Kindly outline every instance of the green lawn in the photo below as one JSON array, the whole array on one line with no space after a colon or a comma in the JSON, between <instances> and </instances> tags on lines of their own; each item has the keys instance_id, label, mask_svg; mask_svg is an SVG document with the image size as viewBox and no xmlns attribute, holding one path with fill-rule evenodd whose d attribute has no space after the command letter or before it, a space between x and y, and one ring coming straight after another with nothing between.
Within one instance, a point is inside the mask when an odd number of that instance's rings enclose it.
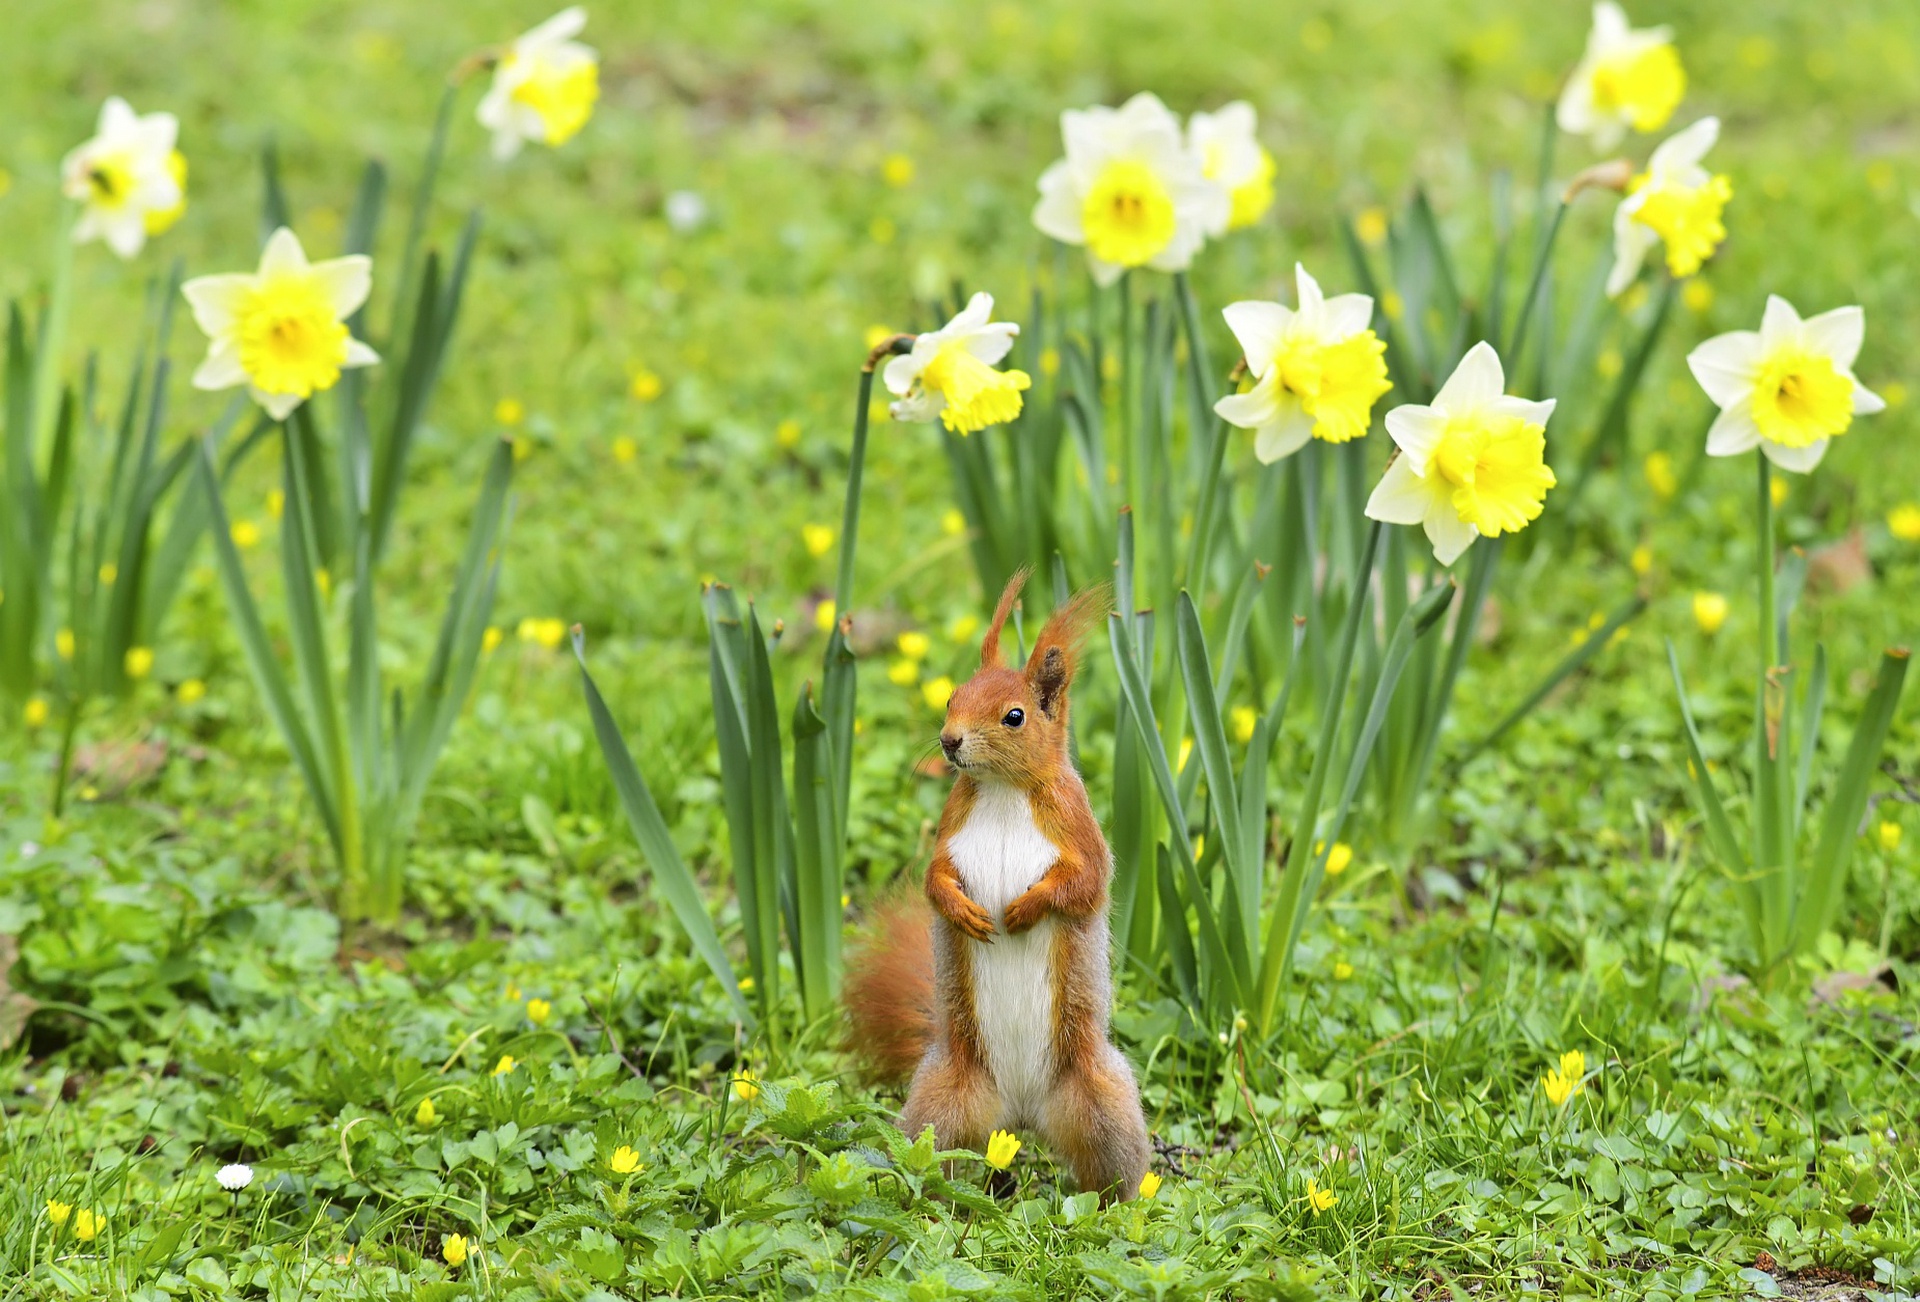
<instances>
[{"instance_id":1,"label":"green lawn","mask_svg":"<svg viewBox=\"0 0 1920 1302\"><path fill-rule=\"evenodd\" d=\"M428 235L450 244L468 207L484 214L467 301L381 572L384 672L409 686L423 673L491 441L515 438L514 493L490 651L425 799L398 925L341 933L326 839L250 677L209 550L198 553L142 685L84 717L72 804L51 816L59 730L19 727L21 685L0 694L0 976L40 1007L0 1055L0 1297L704 1297L816 1292L854 1297L1802 1297L1824 1280L1920 1292L1920 875L1920 739L1910 702L1896 717L1870 821L1905 825L1904 846L1862 839L1838 930L1767 983L1752 983L1741 915L1696 817L1665 639L1682 659L1716 773L1743 765L1756 668L1750 467L1700 456L1710 408L1682 361L1701 338L1756 324L1766 295L1867 310L1860 378L1886 397L1780 505L1782 540L1812 552L1858 533L1869 576L1808 588L1792 645L1832 661L1826 753L1842 750L1880 649L1914 637L1920 546L1891 535L1887 512L1920 495L1914 400L1920 12L1906 0L1635 0L1634 19L1672 23L1691 81L1676 124L1718 113L1731 238L1669 324L1636 403L1629 441L1565 520L1548 513L1501 574L1447 726L1431 833L1403 859L1356 814L1354 866L1321 888L1272 1035L1192 1016L1163 969L1121 971L1114 1028L1139 1073L1164 1185L1155 1198L1100 1210L1031 1143L1004 1184L969 1157L938 1166L892 1129L898 1097L858 1086L828 1015L773 1043L747 1029L656 893L600 757L571 655L516 635L524 619L582 624L591 664L732 954L742 953L699 589L717 577L790 626L773 671L786 700L815 669L836 553L807 546L807 526L839 526L856 377L873 328L929 329L932 299L984 287L1019 321L1037 282L1084 295L1084 277L1031 227L1034 179L1059 152L1058 112L1154 89L1179 113L1250 99L1279 168L1274 213L1203 252L1192 273L1216 362L1229 354L1219 306L1290 293L1293 262L1350 289L1338 221L1426 190L1471 287L1487 281L1495 173L1531 188L1541 116L1586 36L1584 5L1350 3L700 4L593 5L603 94L579 138L496 164L463 92ZM339 250L363 160L384 157L402 198L419 174L446 69L546 16L520 5L13 1L0 63L0 294L37 305L49 285L59 163L111 94L178 114L191 173L187 216L128 265L92 244L77 252L70 372L97 347L106 395L121 392L149 277L250 268L259 242L261 145L276 142L295 226L316 258ZM920 682L967 673L977 652L947 630L985 607L935 428L879 423L870 449L854 611L862 656L849 837L851 913L925 862L947 784L915 770L940 724ZM1590 627L1641 589L1647 612L1494 747L1456 763ZM1113 660L1097 638L1077 726L1095 809L1108 815L1115 771ZM1549 440L1556 466L1588 431L1643 311L1606 327ZM274 455L257 455L229 485L228 509L266 534L243 558L260 592L275 585ZM1307 774L1310 716L1291 716L1269 778L1282 825ZM1609 237L1609 202L1576 206L1560 239L1580 278ZM386 319L405 232L396 202L375 246L374 315ZM164 429L169 448L224 408L178 378ZM1577 1048L1592 1079L1563 1109L1547 1102L1540 1077ZM917 682L890 679L889 638L908 629L932 636ZM1711 637L1695 624L1694 593L1727 594L1732 617ZM1670 498L1649 487L1642 458L1666 450L1680 481ZM49 1219L50 1200L104 1217L96 1238ZM704 220L676 230L668 196L698 194ZM249 1163L252 1186L230 1196L213 1172ZM180 321L174 363L198 361L200 337ZM1599 157L1562 139L1556 176ZM1390 445L1377 420L1363 452L1377 474Z\"/></svg>"}]
</instances>

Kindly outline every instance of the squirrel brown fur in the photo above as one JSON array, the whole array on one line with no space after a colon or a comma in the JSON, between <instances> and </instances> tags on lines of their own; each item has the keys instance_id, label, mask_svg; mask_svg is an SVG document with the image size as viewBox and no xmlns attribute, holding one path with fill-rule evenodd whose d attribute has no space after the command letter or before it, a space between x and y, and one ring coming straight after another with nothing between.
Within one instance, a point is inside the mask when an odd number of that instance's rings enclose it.
<instances>
[{"instance_id":1,"label":"squirrel brown fur","mask_svg":"<svg viewBox=\"0 0 1920 1302\"><path fill-rule=\"evenodd\" d=\"M958 774L942 815L922 900L896 898L876 908L867 943L852 957L845 987L853 1047L874 1079L911 1082L900 1124L910 1136L932 1124L939 1147L982 1150L994 1129L1036 1134L1070 1168L1079 1187L1119 1200L1134 1197L1149 1163L1148 1141L1133 1070L1109 1037L1111 994L1107 919L1112 858L1068 749L1069 694L1083 637L1109 607L1104 587L1084 591L1056 610L1042 627L1024 669L1002 663L1000 636L1027 575L1022 570L1006 585L984 638L980 668L949 700L940 744Z\"/></svg>"}]
</instances>

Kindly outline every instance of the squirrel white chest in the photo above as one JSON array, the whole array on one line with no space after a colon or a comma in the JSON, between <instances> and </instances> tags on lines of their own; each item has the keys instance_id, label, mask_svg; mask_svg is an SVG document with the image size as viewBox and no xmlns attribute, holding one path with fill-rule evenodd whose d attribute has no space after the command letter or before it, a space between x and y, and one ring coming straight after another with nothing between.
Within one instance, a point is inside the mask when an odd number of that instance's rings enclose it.
<instances>
[{"instance_id":1,"label":"squirrel white chest","mask_svg":"<svg viewBox=\"0 0 1920 1302\"><path fill-rule=\"evenodd\" d=\"M987 1060L1011 1124L1030 1123L1045 1100L1053 1072L1053 919L1048 917L1017 937L999 929L989 945L961 938L970 951L975 1018ZM1001 925L1008 905L1036 883L1059 859L1059 850L1036 823L1028 796L1016 787L982 782L965 823L948 839L947 850L966 893Z\"/></svg>"}]
</instances>

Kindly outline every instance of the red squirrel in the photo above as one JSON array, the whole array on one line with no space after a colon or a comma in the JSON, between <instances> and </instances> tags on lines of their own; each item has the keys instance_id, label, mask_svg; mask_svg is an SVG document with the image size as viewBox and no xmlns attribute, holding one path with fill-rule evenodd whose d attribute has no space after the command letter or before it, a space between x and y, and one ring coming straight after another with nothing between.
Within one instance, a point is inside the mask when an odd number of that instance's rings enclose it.
<instances>
[{"instance_id":1,"label":"red squirrel","mask_svg":"<svg viewBox=\"0 0 1920 1302\"><path fill-rule=\"evenodd\" d=\"M912 1081L900 1124L909 1136L932 1124L939 1147L982 1150L994 1129L1034 1132L1069 1167L1078 1186L1112 1200L1133 1198L1148 1167L1149 1146L1137 1085L1128 1062L1109 1038L1111 995L1108 918L1111 854L1068 750L1069 695L1083 637L1109 606L1104 587L1084 591L1051 614L1023 670L1002 664L1001 633L1027 575L1023 569L1006 585L984 638L979 669L949 700L940 745L958 775L942 813L922 903L908 898L880 908L872 940L851 963L846 988L853 1047L880 1080Z\"/></svg>"}]
</instances>

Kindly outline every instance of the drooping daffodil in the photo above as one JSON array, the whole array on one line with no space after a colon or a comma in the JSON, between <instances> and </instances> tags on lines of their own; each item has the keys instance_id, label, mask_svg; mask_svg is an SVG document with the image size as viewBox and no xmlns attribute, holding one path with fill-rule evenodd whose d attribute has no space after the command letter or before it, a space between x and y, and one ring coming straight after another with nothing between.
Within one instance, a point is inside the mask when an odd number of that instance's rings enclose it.
<instances>
[{"instance_id":1,"label":"drooping daffodil","mask_svg":"<svg viewBox=\"0 0 1920 1302\"><path fill-rule=\"evenodd\" d=\"M1015 419L1023 408L1022 392L1030 387L1031 379L1024 371L992 369L1006 356L1020 328L1014 323L992 321L992 295L977 291L960 313L943 328L917 336L909 353L892 358L882 375L889 390L898 397L889 410L900 421L931 421L937 417L947 429L963 435Z\"/></svg>"},{"instance_id":2,"label":"drooping daffodil","mask_svg":"<svg viewBox=\"0 0 1920 1302\"><path fill-rule=\"evenodd\" d=\"M149 236L165 231L185 210L186 164L176 145L179 124L173 114L161 112L137 115L123 98L110 97L101 108L95 135L68 153L62 164L62 192L84 206L73 231L76 243L100 239L122 258L131 258L140 252Z\"/></svg>"},{"instance_id":3,"label":"drooping daffodil","mask_svg":"<svg viewBox=\"0 0 1920 1302\"><path fill-rule=\"evenodd\" d=\"M1040 198L1032 217L1040 232L1068 244L1086 247L1094 279L1102 286L1114 283L1127 270L1143 266L1162 271L1185 270L1211 230L1223 226L1232 208L1227 190L1205 178L1198 156L1187 149L1178 120L1155 95L1140 92L1118 109L1101 106L1063 112L1061 120L1065 157L1051 165L1039 179Z\"/></svg>"},{"instance_id":4,"label":"drooping daffodil","mask_svg":"<svg viewBox=\"0 0 1920 1302\"><path fill-rule=\"evenodd\" d=\"M1664 245L1668 270L1676 279L1694 276L1727 236L1721 213L1733 194L1729 178L1704 169L1700 161L1718 139L1719 119L1707 116L1671 137L1654 150L1646 171L1633 178L1614 218L1615 261L1607 283L1608 295L1617 297L1634 282L1647 255L1658 245Z\"/></svg>"},{"instance_id":5,"label":"drooping daffodil","mask_svg":"<svg viewBox=\"0 0 1920 1302\"><path fill-rule=\"evenodd\" d=\"M1296 265L1297 310L1275 302L1247 301L1228 305L1222 314L1242 348L1253 384L1245 391L1218 400L1214 410L1231 425L1256 431L1256 456L1269 464L1295 453L1312 437L1339 444L1366 434L1373 405L1391 387L1383 358L1386 346L1372 331L1373 299L1363 294L1342 294L1328 299L1304 266Z\"/></svg>"},{"instance_id":6,"label":"drooping daffodil","mask_svg":"<svg viewBox=\"0 0 1920 1302\"><path fill-rule=\"evenodd\" d=\"M1273 157L1257 138L1257 116L1251 104L1235 100L1213 113L1196 112L1188 119L1188 145L1199 161L1204 179L1225 191L1228 201L1223 211L1216 203L1206 234L1212 239L1256 223L1273 204L1276 167Z\"/></svg>"},{"instance_id":7,"label":"drooping daffodil","mask_svg":"<svg viewBox=\"0 0 1920 1302\"><path fill-rule=\"evenodd\" d=\"M492 84L476 109L478 122L493 133L492 152L501 161L513 157L527 140L558 146L572 138L587 122L599 95L597 52L574 39L585 27L587 17L585 9L572 5L518 38L502 53L495 66Z\"/></svg>"},{"instance_id":8,"label":"drooping daffodil","mask_svg":"<svg viewBox=\"0 0 1920 1302\"><path fill-rule=\"evenodd\" d=\"M1519 531L1541 514L1546 493L1557 481L1544 459L1544 431L1555 405L1553 400L1535 401L1507 395L1502 365L1492 346L1482 341L1470 349L1430 405L1402 405L1387 413L1384 424L1400 450L1366 504L1366 516L1387 523L1422 526L1440 564L1451 565L1478 538Z\"/></svg>"},{"instance_id":9,"label":"drooping daffodil","mask_svg":"<svg viewBox=\"0 0 1920 1302\"><path fill-rule=\"evenodd\" d=\"M1708 432L1707 453L1715 457L1735 456L1758 447L1776 467L1800 473L1811 471L1821 460L1831 440L1848 431L1854 416L1881 412L1886 403L1857 380L1852 369L1864 338L1864 312L1858 305L1839 308L1803 320L1791 304L1777 295L1769 297L1759 331L1735 331L1704 341L1687 357L1696 381L1722 411Z\"/></svg>"},{"instance_id":10,"label":"drooping daffodil","mask_svg":"<svg viewBox=\"0 0 1920 1302\"><path fill-rule=\"evenodd\" d=\"M1563 131L1589 137L1598 150L1615 149L1629 128L1647 134L1664 126L1685 95L1686 77L1668 26L1633 29L1623 9L1611 0L1601 0L1594 5L1592 25L1585 50L1557 105L1557 123Z\"/></svg>"},{"instance_id":11,"label":"drooping daffodil","mask_svg":"<svg viewBox=\"0 0 1920 1302\"><path fill-rule=\"evenodd\" d=\"M256 272L206 275L181 286L197 322L210 341L208 354L193 376L194 387L214 391L246 384L253 399L276 420L283 420L311 394L333 388L343 369L373 365L380 359L369 346L351 336L345 321L365 303L371 288L371 259L357 254L310 264L294 232L282 226L268 239Z\"/></svg>"}]
</instances>

